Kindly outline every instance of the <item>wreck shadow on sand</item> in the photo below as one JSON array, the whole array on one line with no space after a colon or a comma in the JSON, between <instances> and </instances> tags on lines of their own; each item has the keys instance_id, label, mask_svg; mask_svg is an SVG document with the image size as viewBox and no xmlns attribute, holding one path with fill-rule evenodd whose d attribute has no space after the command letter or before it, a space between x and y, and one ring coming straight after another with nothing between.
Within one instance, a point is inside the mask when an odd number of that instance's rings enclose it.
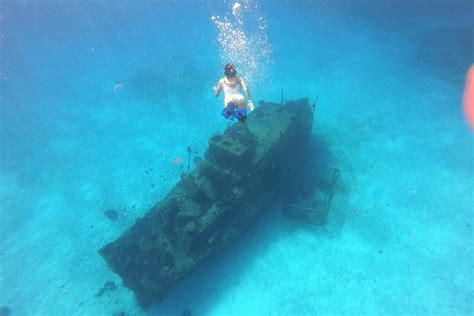
<instances>
[{"instance_id":1,"label":"wreck shadow on sand","mask_svg":"<svg viewBox=\"0 0 474 316\"><path fill-rule=\"evenodd\" d=\"M237 287L243 282L242 277L247 270L251 268L256 259L260 257L280 238L284 238L298 230L303 230L322 238L333 238L335 231L339 231L339 225L328 230L326 221L315 223L306 223L300 219L284 216L284 198L280 198L262 212L257 221L251 223L244 232L225 248L213 254L202 262L185 278L179 282L165 294L161 302L153 304L147 311L147 315L180 315L187 310L194 314L201 315L210 312L214 306L215 302L219 302L232 288ZM292 167L303 166L312 161L315 165L331 165L333 161L326 142L324 138L312 135L307 152L300 156L302 164L296 164ZM285 184L281 191L292 191L291 187L298 184L291 182ZM280 172L307 172L308 170L299 170L290 167Z\"/></svg>"}]
</instances>

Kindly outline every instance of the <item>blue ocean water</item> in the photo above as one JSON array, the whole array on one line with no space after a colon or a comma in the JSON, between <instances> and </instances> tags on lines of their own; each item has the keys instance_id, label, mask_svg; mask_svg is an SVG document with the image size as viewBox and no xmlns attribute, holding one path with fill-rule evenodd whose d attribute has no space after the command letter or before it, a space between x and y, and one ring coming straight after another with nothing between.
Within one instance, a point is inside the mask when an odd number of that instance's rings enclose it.
<instances>
[{"instance_id":1,"label":"blue ocean water","mask_svg":"<svg viewBox=\"0 0 474 316\"><path fill-rule=\"evenodd\" d=\"M12 315L109 315L123 311L130 315L180 315L187 309L194 315L331 315L335 314L442 315L471 315L474 311L474 135L464 120L461 106L465 73L474 60L474 4L470 1L280 1L241 1L241 11L232 14L232 1L6 1L0 3L0 308L7 305ZM179 162L190 145L202 156L210 136L228 126L220 114L224 101L215 98L211 89L222 75L222 66L232 57L246 78L256 104L260 100L280 101L282 88L286 100L318 97L313 133L315 154L342 171L326 226L314 228L283 218L277 205L225 250L213 256L150 308L143 311L96 250L118 237L174 186L186 166ZM114 281L119 288L97 298L96 294L106 281ZM118 211L119 219L111 222L103 213L110 208Z\"/></svg>"}]
</instances>

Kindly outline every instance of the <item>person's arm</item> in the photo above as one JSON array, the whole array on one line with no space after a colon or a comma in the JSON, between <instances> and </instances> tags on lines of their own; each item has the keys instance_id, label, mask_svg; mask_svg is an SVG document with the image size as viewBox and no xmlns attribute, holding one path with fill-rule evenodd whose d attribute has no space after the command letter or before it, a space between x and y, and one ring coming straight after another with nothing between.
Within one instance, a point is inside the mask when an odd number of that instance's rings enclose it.
<instances>
[{"instance_id":1,"label":"person's arm","mask_svg":"<svg viewBox=\"0 0 474 316\"><path fill-rule=\"evenodd\" d=\"M219 96L220 93L222 89L222 79L220 79L216 86L213 87L214 92L215 90L215 95L216 97Z\"/></svg>"},{"instance_id":2,"label":"person's arm","mask_svg":"<svg viewBox=\"0 0 474 316\"><path fill-rule=\"evenodd\" d=\"M251 111L255 110L254 109L253 101L252 101L250 93L246 84L243 78L240 78L240 82L244 91L246 95L248 100L248 104Z\"/></svg>"}]
</instances>

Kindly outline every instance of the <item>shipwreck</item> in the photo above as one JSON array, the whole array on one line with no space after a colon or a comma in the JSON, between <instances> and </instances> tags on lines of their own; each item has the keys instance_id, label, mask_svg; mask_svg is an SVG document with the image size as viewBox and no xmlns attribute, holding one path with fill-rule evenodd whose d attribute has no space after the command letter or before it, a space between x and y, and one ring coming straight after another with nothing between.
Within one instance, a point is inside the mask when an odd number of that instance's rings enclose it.
<instances>
[{"instance_id":1,"label":"shipwreck","mask_svg":"<svg viewBox=\"0 0 474 316\"><path fill-rule=\"evenodd\" d=\"M296 186L306 186L291 179L299 176L300 171L290 166L301 166L311 133L315 106L305 99L280 104L261 101L259 106L244 123L235 123L220 134L211 137L203 158L195 168L183 176L173 189L143 217L117 239L101 248L99 252L111 267L122 279L124 285L133 290L141 306L145 307L158 300L170 288L213 252L225 246L254 221L264 209L283 195L288 205L288 214L296 217L313 219L327 212L330 196L313 200L306 198L303 205ZM292 184L292 189L284 187ZM334 180L334 173L329 182Z\"/></svg>"}]
</instances>

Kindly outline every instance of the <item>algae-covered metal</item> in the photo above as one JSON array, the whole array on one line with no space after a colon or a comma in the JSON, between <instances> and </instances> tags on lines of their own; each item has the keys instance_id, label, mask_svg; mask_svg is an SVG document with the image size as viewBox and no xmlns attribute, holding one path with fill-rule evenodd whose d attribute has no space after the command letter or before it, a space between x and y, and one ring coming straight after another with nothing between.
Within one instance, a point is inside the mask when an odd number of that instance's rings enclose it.
<instances>
[{"instance_id":1,"label":"algae-covered metal","mask_svg":"<svg viewBox=\"0 0 474 316\"><path fill-rule=\"evenodd\" d=\"M124 284L135 292L139 302L144 307L157 300L172 286L212 252L226 245L240 233L276 198L282 168L292 161L292 156L295 151L302 152L311 133L314 107L305 99L296 101L289 102L284 105L264 102L252 113L244 123L235 123L222 134L216 135L211 138L203 160L172 189L163 200L156 205L140 220L116 240L103 247L100 252L110 266L122 279Z\"/></svg>"}]
</instances>

